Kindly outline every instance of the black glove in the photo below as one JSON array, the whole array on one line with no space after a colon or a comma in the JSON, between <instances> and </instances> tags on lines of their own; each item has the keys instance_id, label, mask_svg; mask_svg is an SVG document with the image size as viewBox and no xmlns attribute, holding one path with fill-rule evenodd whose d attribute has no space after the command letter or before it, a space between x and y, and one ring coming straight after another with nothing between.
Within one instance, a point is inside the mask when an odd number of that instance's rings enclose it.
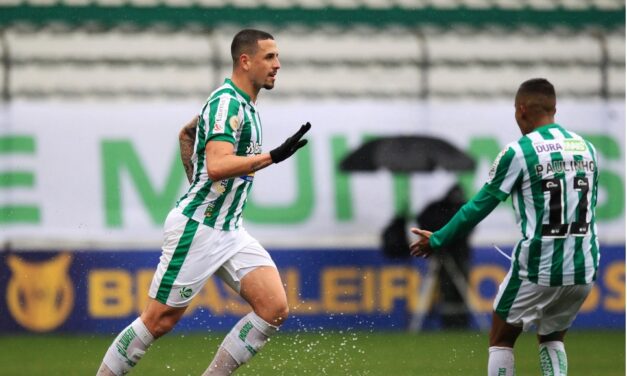
<instances>
[{"instance_id":1,"label":"black glove","mask_svg":"<svg viewBox=\"0 0 627 376\"><path fill-rule=\"evenodd\" d=\"M302 126L296 133L290 137L282 144L269 152L273 163L278 163L288 158L294 154L297 150L307 144L308 141L305 139L301 140L305 133L311 128L311 124L308 122Z\"/></svg>"}]
</instances>

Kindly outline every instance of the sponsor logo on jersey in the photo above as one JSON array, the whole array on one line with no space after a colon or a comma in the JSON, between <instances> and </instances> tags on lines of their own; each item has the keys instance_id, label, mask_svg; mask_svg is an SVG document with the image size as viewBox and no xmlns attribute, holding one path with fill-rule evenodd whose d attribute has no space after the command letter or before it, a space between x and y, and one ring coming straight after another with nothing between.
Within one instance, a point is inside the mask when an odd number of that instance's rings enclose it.
<instances>
[{"instance_id":1,"label":"sponsor logo on jersey","mask_svg":"<svg viewBox=\"0 0 627 376\"><path fill-rule=\"evenodd\" d=\"M582 140L576 139L568 139L564 140L564 151L571 152L582 152L587 151L587 147L586 143Z\"/></svg>"},{"instance_id":2,"label":"sponsor logo on jersey","mask_svg":"<svg viewBox=\"0 0 627 376\"><path fill-rule=\"evenodd\" d=\"M207 206L207 207L205 211L205 215L206 217L210 217L213 213L214 207L215 209L215 204L214 202L210 202Z\"/></svg>"},{"instance_id":3,"label":"sponsor logo on jersey","mask_svg":"<svg viewBox=\"0 0 627 376\"><path fill-rule=\"evenodd\" d=\"M220 133L224 132L224 126L226 119L227 114L228 116L228 106L230 101L230 97L222 97L219 102L215 117L213 128L213 133Z\"/></svg>"},{"instance_id":4,"label":"sponsor logo on jersey","mask_svg":"<svg viewBox=\"0 0 627 376\"><path fill-rule=\"evenodd\" d=\"M493 163L489 171L487 183L489 183L493 180L500 161L508 149L504 149L498 154Z\"/></svg>"},{"instance_id":5,"label":"sponsor logo on jersey","mask_svg":"<svg viewBox=\"0 0 627 376\"><path fill-rule=\"evenodd\" d=\"M537 154L551 153L556 152L560 152L564 151L564 146L561 141L549 140L551 141L545 141L532 143Z\"/></svg>"},{"instance_id":6,"label":"sponsor logo on jersey","mask_svg":"<svg viewBox=\"0 0 627 376\"><path fill-rule=\"evenodd\" d=\"M6 297L9 312L18 323L28 329L38 332L45 332L55 329L65 322L74 305L74 292L71 279L67 273L72 260L72 255L68 253L63 253L53 259L43 262L29 262L19 257L11 255L6 259L12 274L7 286Z\"/></svg>"},{"instance_id":7,"label":"sponsor logo on jersey","mask_svg":"<svg viewBox=\"0 0 627 376\"><path fill-rule=\"evenodd\" d=\"M221 97L219 101L219 102L215 117L215 122L218 123L224 123L225 118L227 114L229 101L230 101L230 98L226 97Z\"/></svg>"},{"instance_id":8,"label":"sponsor logo on jersey","mask_svg":"<svg viewBox=\"0 0 627 376\"><path fill-rule=\"evenodd\" d=\"M249 155L255 155L260 154L262 149L262 145L261 144L254 141L250 141L252 142L247 146L246 150L246 154Z\"/></svg>"},{"instance_id":9,"label":"sponsor logo on jersey","mask_svg":"<svg viewBox=\"0 0 627 376\"><path fill-rule=\"evenodd\" d=\"M546 183L546 188L550 189L551 188L555 188L559 187L559 184L556 183L552 181L550 181Z\"/></svg>"}]
</instances>

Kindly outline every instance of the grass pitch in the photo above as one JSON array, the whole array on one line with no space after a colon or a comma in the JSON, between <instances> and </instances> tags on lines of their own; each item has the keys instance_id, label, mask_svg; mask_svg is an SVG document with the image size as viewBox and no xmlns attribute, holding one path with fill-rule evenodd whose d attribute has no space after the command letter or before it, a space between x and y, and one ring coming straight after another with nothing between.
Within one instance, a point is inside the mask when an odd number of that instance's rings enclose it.
<instances>
[{"instance_id":1,"label":"grass pitch","mask_svg":"<svg viewBox=\"0 0 627 376\"><path fill-rule=\"evenodd\" d=\"M279 333L261 353L237 372L237 376L295 375L484 375L487 362L487 334L475 332L428 332L416 334L397 332L323 332ZM94 375L104 353L114 337L89 335L63 336L14 335L0 337L0 374L9 376ZM155 343L131 375L200 375L207 366L225 333L193 334L171 333ZM612 375L625 376L625 333L620 331L573 331L567 335L566 342L569 366L569 376ZM517 371L520 375L540 375L535 336L523 332L515 351Z\"/></svg>"}]
</instances>

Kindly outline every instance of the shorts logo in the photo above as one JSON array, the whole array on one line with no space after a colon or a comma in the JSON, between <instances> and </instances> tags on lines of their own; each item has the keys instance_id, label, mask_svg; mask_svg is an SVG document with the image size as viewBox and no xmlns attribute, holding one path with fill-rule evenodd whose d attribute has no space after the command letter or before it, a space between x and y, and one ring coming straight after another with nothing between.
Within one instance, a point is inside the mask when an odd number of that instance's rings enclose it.
<instances>
[{"instance_id":1,"label":"shorts logo","mask_svg":"<svg viewBox=\"0 0 627 376\"><path fill-rule=\"evenodd\" d=\"M182 287L179 291L181 298L189 298L192 294L192 289L187 287Z\"/></svg>"}]
</instances>

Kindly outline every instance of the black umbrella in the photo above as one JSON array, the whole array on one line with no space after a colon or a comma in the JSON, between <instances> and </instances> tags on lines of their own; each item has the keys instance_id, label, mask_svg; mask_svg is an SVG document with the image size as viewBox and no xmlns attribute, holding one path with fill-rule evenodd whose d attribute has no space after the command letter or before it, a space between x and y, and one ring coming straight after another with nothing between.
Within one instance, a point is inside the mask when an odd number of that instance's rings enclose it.
<instances>
[{"instance_id":1,"label":"black umbrella","mask_svg":"<svg viewBox=\"0 0 627 376\"><path fill-rule=\"evenodd\" d=\"M369 141L365 143L345 157L340 164L340 169L346 172L373 171L379 169L387 169L393 172L428 172L440 168L450 171L469 171L475 169L475 161L465 153L443 139L423 136L395 136L393 137L385 137Z\"/></svg>"}]
</instances>

